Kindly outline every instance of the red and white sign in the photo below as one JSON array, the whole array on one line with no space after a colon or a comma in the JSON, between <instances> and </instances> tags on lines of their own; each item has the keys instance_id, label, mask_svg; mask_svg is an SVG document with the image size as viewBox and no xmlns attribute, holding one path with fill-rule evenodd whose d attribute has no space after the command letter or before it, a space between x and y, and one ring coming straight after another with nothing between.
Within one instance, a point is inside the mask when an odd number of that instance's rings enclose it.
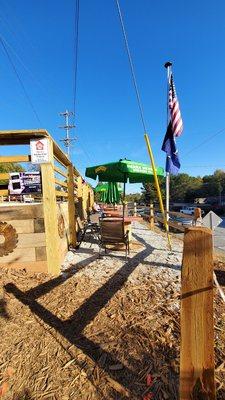
<instances>
[{"instance_id":1,"label":"red and white sign","mask_svg":"<svg viewBox=\"0 0 225 400\"><path fill-rule=\"evenodd\" d=\"M38 164L44 163L48 163L49 161L49 139L47 138L41 138L39 139L31 139L30 142L31 159L31 163Z\"/></svg>"}]
</instances>

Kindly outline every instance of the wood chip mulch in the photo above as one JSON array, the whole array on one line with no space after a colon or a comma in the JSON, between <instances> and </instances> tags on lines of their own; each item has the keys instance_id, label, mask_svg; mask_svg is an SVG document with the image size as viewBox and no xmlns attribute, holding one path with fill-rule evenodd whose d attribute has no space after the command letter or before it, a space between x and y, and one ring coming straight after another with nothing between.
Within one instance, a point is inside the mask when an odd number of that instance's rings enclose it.
<instances>
[{"instance_id":1,"label":"wood chip mulch","mask_svg":"<svg viewBox=\"0 0 225 400\"><path fill-rule=\"evenodd\" d=\"M61 400L75 399L79 400L118 399L165 400L178 399L180 326L179 319L179 275L171 282L163 280L161 275L147 276L140 284L128 282L118 291L115 286L106 286L101 282L93 282L86 276L77 277L74 269L66 276L51 279L43 274L32 275L23 271L1 269L0 274L1 287L0 298L1 311L0 316L0 399L7 400L50 399ZM225 307L215 289L215 340L217 400L225 399ZM225 288L225 264L217 261L215 267L220 284Z\"/></svg>"}]
</instances>

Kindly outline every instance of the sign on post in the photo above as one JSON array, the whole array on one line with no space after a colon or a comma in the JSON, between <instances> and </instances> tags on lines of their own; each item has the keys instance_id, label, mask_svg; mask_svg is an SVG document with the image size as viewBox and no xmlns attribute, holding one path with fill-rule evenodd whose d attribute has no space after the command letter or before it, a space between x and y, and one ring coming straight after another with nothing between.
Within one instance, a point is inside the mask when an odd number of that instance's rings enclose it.
<instances>
[{"instance_id":1,"label":"sign on post","mask_svg":"<svg viewBox=\"0 0 225 400\"><path fill-rule=\"evenodd\" d=\"M203 219L203 224L204 226L213 230L223 221L219 216L212 211L210 211Z\"/></svg>"},{"instance_id":2,"label":"sign on post","mask_svg":"<svg viewBox=\"0 0 225 400\"><path fill-rule=\"evenodd\" d=\"M49 139L47 138L41 138L37 139L31 139L30 142L31 159L31 163L36 164L48 163L49 161Z\"/></svg>"}]
</instances>

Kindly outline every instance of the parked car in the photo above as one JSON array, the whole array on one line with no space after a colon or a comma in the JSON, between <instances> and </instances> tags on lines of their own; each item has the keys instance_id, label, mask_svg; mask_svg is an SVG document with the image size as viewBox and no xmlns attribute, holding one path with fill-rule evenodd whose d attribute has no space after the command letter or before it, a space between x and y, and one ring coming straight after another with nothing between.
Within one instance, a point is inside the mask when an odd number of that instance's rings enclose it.
<instances>
[{"instance_id":1,"label":"parked car","mask_svg":"<svg viewBox=\"0 0 225 400\"><path fill-rule=\"evenodd\" d=\"M194 213L195 207L183 207L180 209L180 213L186 214L189 215L194 215Z\"/></svg>"},{"instance_id":2,"label":"parked car","mask_svg":"<svg viewBox=\"0 0 225 400\"><path fill-rule=\"evenodd\" d=\"M196 207L182 207L182 209L180 209L180 213L186 214L189 215L194 215L194 211ZM202 209L201 212L202 217L205 213Z\"/></svg>"}]
</instances>

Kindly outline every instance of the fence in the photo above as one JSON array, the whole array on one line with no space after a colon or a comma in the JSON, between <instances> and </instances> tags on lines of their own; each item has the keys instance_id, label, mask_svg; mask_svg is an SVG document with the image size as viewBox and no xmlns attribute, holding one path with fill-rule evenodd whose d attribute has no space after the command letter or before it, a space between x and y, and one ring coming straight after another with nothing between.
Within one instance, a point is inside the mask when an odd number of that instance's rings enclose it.
<instances>
[{"instance_id":1,"label":"fence","mask_svg":"<svg viewBox=\"0 0 225 400\"><path fill-rule=\"evenodd\" d=\"M83 220L93 203L93 192L89 185L84 183L80 174L46 130L24 130L22 131L0 131L0 141L1 145L17 145L30 145L30 139L47 138L49 146L49 162L40 164L42 187L42 196L40 204L23 204L18 205L10 203L0 203L0 218L2 226L0 233L4 236L6 225L9 236L1 246L0 259L0 266L5 265L10 267L25 268L36 271L44 271L55 275L59 274L62 261L69 245L76 246L76 216L79 215ZM0 156L0 163L27 163L31 162L31 158L30 154L23 155L5 156ZM9 174L5 173L0 173L0 179L5 181L9 179ZM8 190L4 189L0 191L0 196L8 196ZM15 244L7 249L7 243Z\"/></svg>"}]
</instances>

